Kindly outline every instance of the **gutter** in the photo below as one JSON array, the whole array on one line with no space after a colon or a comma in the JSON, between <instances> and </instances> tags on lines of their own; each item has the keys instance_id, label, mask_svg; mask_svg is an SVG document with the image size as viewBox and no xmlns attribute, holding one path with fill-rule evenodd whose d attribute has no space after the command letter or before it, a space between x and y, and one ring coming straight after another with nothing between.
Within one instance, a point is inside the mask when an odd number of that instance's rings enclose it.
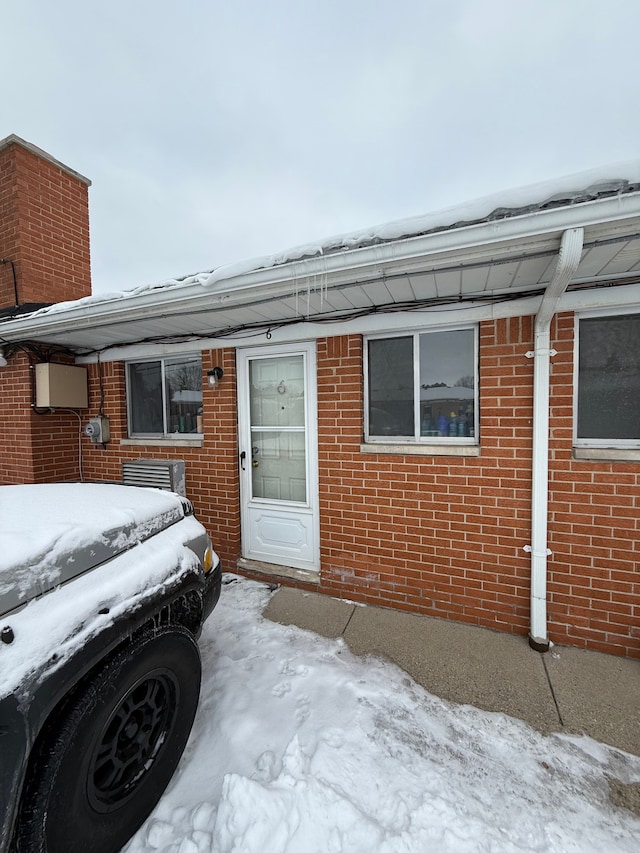
<instances>
[{"instance_id":1,"label":"gutter","mask_svg":"<svg viewBox=\"0 0 640 853\"><path fill-rule=\"evenodd\" d=\"M547 626L547 558L551 553L548 548L547 530L548 514L549 420L549 396L550 358L557 353L550 347L550 326L561 298L576 272L581 259L584 237L584 228L573 228L563 232L556 268L552 279L546 290L535 318L534 337L534 350L525 355L534 358L532 487L531 544L524 548L531 553L530 630L529 645L537 651L548 651L550 645Z\"/></svg>"},{"instance_id":2,"label":"gutter","mask_svg":"<svg viewBox=\"0 0 640 853\"><path fill-rule=\"evenodd\" d=\"M483 220L474 223L436 229L427 233L409 234L361 246L346 246L323 251L321 244L294 249L284 253L223 266L213 271L202 287L212 293L233 293L254 287L294 281L300 284L307 278L330 276L332 284L341 281L340 274L346 274L345 280L350 280L355 270L377 270L384 265L402 265L402 273L423 271L425 257L453 254L458 257L461 251L470 252L495 251L500 244L519 243L524 240L542 242L574 227L595 228L638 217L640 192L634 192L555 208L538 210L494 220Z\"/></svg>"}]
</instances>

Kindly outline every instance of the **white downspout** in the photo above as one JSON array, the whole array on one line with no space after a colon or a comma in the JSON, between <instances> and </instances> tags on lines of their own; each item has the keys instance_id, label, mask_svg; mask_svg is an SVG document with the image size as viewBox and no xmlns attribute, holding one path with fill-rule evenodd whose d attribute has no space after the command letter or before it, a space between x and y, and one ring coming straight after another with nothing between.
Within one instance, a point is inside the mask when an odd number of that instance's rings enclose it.
<instances>
[{"instance_id":1,"label":"white downspout","mask_svg":"<svg viewBox=\"0 0 640 853\"><path fill-rule=\"evenodd\" d=\"M547 557L550 552L547 546L549 442L549 395L550 357L557 353L550 346L550 326L559 301L576 272L581 258L584 236L584 228L573 228L563 232L556 268L552 279L546 289L535 319L534 338L534 350L526 355L534 358L532 488L532 542L524 549L531 552L531 603L529 644L538 651L547 651L549 647L547 624Z\"/></svg>"}]
</instances>

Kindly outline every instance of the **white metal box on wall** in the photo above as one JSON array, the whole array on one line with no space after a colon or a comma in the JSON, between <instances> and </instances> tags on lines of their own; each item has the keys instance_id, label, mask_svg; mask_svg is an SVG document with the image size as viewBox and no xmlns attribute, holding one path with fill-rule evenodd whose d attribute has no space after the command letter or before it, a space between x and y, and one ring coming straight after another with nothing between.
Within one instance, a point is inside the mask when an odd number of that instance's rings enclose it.
<instances>
[{"instance_id":1,"label":"white metal box on wall","mask_svg":"<svg viewBox=\"0 0 640 853\"><path fill-rule=\"evenodd\" d=\"M88 407L88 394L87 371L85 367L53 363L35 364L36 408L66 408L79 409Z\"/></svg>"},{"instance_id":2,"label":"white metal box on wall","mask_svg":"<svg viewBox=\"0 0 640 853\"><path fill-rule=\"evenodd\" d=\"M159 488L169 490L186 497L185 476L185 464L183 460L165 460L141 459L122 463L123 483L126 485Z\"/></svg>"}]
</instances>

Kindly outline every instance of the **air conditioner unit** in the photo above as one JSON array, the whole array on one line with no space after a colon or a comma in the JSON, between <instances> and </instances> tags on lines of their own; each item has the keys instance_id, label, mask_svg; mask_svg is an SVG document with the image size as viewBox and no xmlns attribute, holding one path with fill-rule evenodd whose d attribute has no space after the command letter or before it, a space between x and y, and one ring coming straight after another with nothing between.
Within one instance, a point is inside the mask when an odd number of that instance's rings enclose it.
<instances>
[{"instance_id":1,"label":"air conditioner unit","mask_svg":"<svg viewBox=\"0 0 640 853\"><path fill-rule=\"evenodd\" d=\"M157 488L169 490L186 497L185 480L185 461L151 460L145 459L130 462L124 462L122 466L123 484L127 485Z\"/></svg>"}]
</instances>

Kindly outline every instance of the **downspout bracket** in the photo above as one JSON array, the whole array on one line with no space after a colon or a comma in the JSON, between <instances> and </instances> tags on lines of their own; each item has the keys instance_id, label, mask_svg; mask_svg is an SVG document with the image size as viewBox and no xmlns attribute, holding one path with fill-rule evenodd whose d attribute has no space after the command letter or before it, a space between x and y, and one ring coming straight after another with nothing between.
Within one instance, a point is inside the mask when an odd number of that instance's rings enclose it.
<instances>
[{"instance_id":1,"label":"downspout bracket","mask_svg":"<svg viewBox=\"0 0 640 853\"><path fill-rule=\"evenodd\" d=\"M554 348L548 349L540 348L542 349L526 351L525 357L530 359L536 356L547 356L552 357L557 355L557 350L553 349Z\"/></svg>"},{"instance_id":2,"label":"downspout bracket","mask_svg":"<svg viewBox=\"0 0 640 853\"><path fill-rule=\"evenodd\" d=\"M548 548L544 551L538 551L534 552L532 545L524 545L523 550L528 553L530 553L535 557L550 556L554 553Z\"/></svg>"}]
</instances>

